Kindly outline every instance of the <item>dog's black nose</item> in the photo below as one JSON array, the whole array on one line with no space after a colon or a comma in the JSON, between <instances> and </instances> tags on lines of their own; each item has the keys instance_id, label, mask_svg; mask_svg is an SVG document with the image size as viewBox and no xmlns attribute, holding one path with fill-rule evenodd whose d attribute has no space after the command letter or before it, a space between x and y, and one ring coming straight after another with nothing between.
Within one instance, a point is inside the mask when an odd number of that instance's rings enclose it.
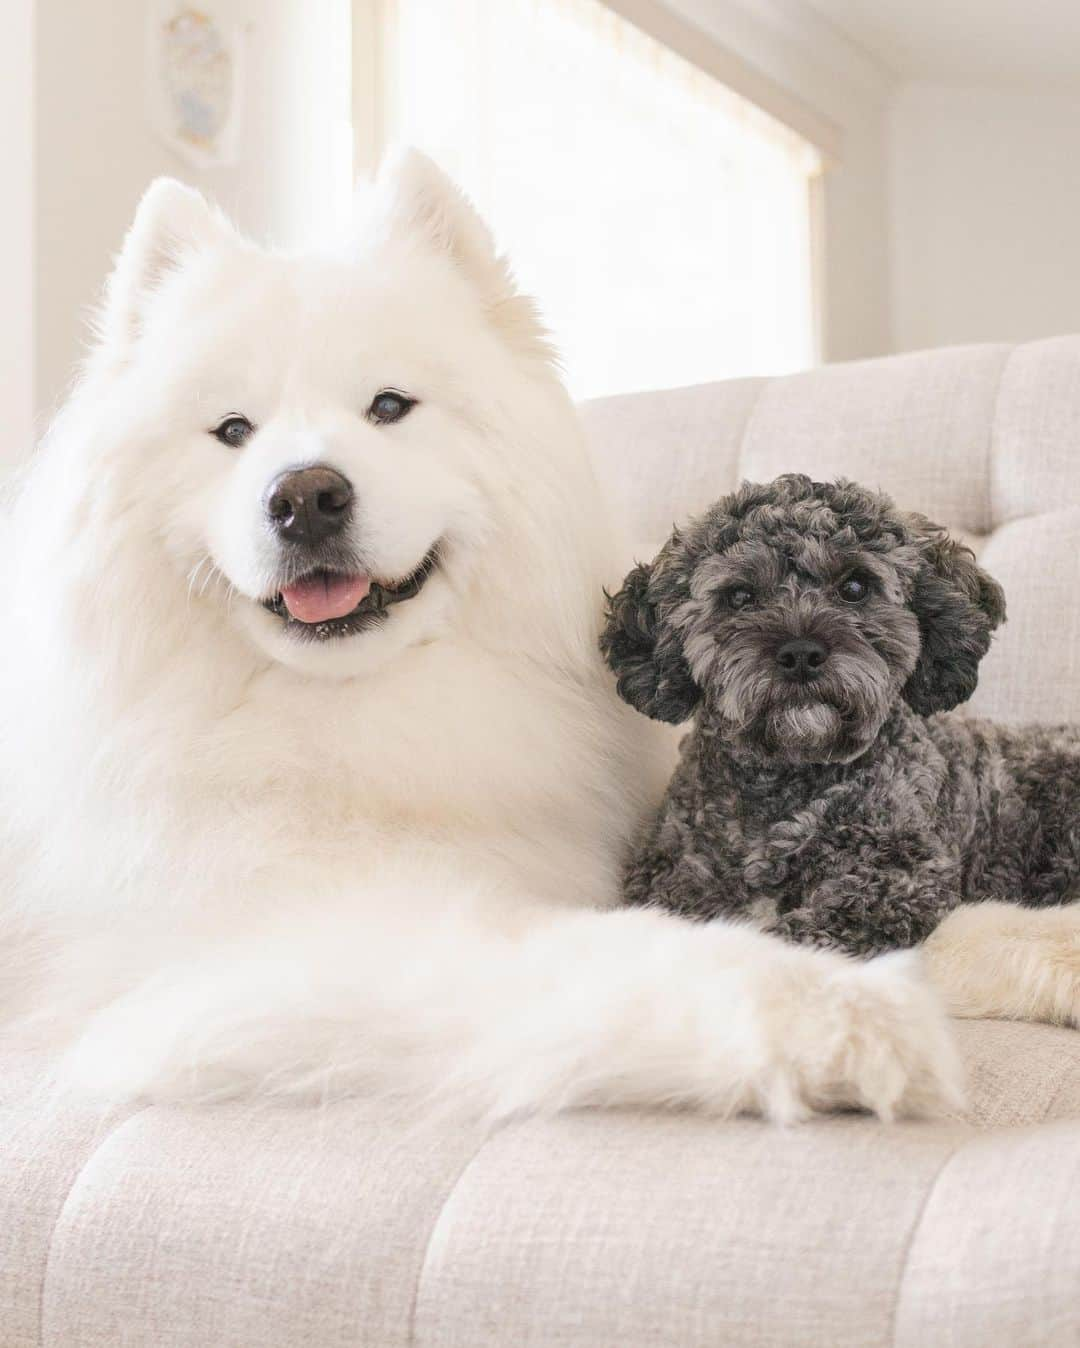
<instances>
[{"instance_id":1,"label":"dog's black nose","mask_svg":"<svg viewBox=\"0 0 1080 1348\"><path fill-rule=\"evenodd\" d=\"M348 519L353 499L352 485L341 473L323 464L283 472L271 485L266 495L265 506L268 519L275 532L289 542L313 545L342 530Z\"/></svg>"},{"instance_id":2,"label":"dog's black nose","mask_svg":"<svg viewBox=\"0 0 1080 1348\"><path fill-rule=\"evenodd\" d=\"M800 638L785 642L776 652L776 661L786 676L793 679L804 680L815 677L826 663L829 653L827 647L818 640Z\"/></svg>"}]
</instances>

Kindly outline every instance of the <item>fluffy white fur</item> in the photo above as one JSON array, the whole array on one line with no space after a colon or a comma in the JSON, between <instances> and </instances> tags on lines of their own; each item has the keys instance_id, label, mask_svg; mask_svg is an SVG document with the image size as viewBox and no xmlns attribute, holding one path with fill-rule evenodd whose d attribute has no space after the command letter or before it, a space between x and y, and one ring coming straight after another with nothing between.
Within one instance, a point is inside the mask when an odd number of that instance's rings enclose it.
<instances>
[{"instance_id":1,"label":"fluffy white fur","mask_svg":"<svg viewBox=\"0 0 1080 1348\"><path fill-rule=\"evenodd\" d=\"M584 1104L683 1103L714 1111L759 1110L783 1119L843 1103L881 1113L932 1111L957 1099L957 1068L942 1011L906 955L863 966L728 925L690 926L654 911L616 911L619 856L640 812L660 788L669 765L649 723L617 702L596 650L602 587L621 571L576 423L537 324L472 210L427 160L408 154L383 175L354 241L335 254L283 257L245 243L190 190L161 181L145 197L109 287L98 345L79 386L35 460L5 526L0 825L4 832L4 1001L65 1044L68 1077L104 1093L200 1099L238 1090L322 1094L361 1090L450 1102L490 1116ZM442 539L442 566L380 629L336 642L297 644L257 601L275 588L275 556L261 519L263 492L282 467L319 460L340 469L358 491L357 543L375 576L401 577ZM388 385L420 399L405 421L376 427L362 413ZM235 411L260 427L244 449L225 448L207 431Z\"/></svg>"}]
</instances>

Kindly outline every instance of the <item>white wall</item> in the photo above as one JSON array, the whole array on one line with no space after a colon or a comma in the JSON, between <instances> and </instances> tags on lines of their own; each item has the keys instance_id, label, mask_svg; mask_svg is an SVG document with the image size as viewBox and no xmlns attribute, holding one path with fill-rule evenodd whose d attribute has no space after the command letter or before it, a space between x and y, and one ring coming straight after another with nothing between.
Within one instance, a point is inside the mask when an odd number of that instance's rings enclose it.
<instances>
[{"instance_id":1,"label":"white wall","mask_svg":"<svg viewBox=\"0 0 1080 1348\"><path fill-rule=\"evenodd\" d=\"M1021 340L1080 330L1080 94L909 84L897 91L891 118L892 185L892 300L895 350L981 340Z\"/></svg>"},{"instance_id":2,"label":"white wall","mask_svg":"<svg viewBox=\"0 0 1080 1348\"><path fill-rule=\"evenodd\" d=\"M37 181L34 214L37 248L35 269L37 406L40 420L46 420L64 394L86 334L86 315L99 296L104 277L143 190L153 177L168 173L196 185L215 198L246 231L287 244L301 238L340 207L340 155L349 153L349 0L218 0L212 10L243 25L245 99L235 164L196 169L156 137L148 118L144 73L150 0L109 0L107 5L71 0L37 0L37 85L35 108Z\"/></svg>"},{"instance_id":3,"label":"white wall","mask_svg":"<svg viewBox=\"0 0 1080 1348\"><path fill-rule=\"evenodd\" d=\"M3 0L0 10L0 169L4 192L0 220L0 293L3 297L3 319L0 326L0 469L21 459L33 441L34 403L33 360L33 164L32 141L33 75L33 0Z\"/></svg>"}]
</instances>

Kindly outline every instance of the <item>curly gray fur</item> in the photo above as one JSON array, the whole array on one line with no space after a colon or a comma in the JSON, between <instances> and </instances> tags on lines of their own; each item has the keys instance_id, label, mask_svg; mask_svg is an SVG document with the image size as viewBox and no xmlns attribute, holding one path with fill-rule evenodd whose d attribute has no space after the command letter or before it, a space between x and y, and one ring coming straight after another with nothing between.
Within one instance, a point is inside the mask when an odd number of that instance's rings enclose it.
<instances>
[{"instance_id":1,"label":"curly gray fur","mask_svg":"<svg viewBox=\"0 0 1080 1348\"><path fill-rule=\"evenodd\" d=\"M747 484L674 534L651 565L635 567L610 603L602 646L624 700L656 719L677 722L696 717L664 801L626 868L627 901L664 906L692 918L746 916L791 939L866 954L921 942L953 906L968 900L1002 899L1040 906L1080 898L1080 728L1011 728L945 715L974 692L980 661L1005 613L1003 591L947 533L921 516L899 512L888 498L844 481L828 484L789 474L767 485Z\"/></svg>"}]
</instances>

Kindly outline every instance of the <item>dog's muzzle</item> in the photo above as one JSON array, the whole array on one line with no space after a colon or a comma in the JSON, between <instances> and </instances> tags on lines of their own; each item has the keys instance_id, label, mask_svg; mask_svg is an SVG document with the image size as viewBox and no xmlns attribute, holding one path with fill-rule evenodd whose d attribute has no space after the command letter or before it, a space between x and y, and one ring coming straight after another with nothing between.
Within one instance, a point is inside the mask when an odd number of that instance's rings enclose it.
<instances>
[{"instance_id":1,"label":"dog's muzzle","mask_svg":"<svg viewBox=\"0 0 1080 1348\"><path fill-rule=\"evenodd\" d=\"M265 523L278 545L280 567L277 592L261 600L263 607L280 619L289 635L299 639L321 641L357 635L386 621L391 608L418 595L439 562L439 545L433 545L413 570L404 576L385 578L372 574L351 542L349 528L354 516L355 494L351 483L341 472L323 463L284 471L271 484L264 496Z\"/></svg>"}]
</instances>

